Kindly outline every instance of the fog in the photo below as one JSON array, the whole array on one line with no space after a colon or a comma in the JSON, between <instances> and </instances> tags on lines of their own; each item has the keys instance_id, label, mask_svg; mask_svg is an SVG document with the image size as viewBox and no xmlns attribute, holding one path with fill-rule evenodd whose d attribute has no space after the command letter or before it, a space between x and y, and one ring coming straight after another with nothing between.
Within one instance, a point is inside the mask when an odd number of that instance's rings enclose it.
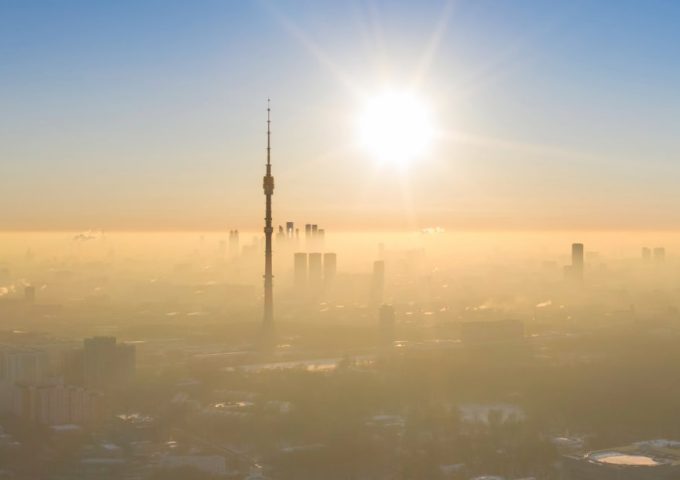
<instances>
[{"instance_id":1,"label":"fog","mask_svg":"<svg viewBox=\"0 0 680 480\"><path fill-rule=\"evenodd\" d=\"M638 443L644 440L680 438L680 425L675 420L680 394L676 366L680 360L680 273L675 252L680 251L680 234L665 232L446 232L436 227L416 232L337 232L290 229L274 236L274 324L263 330L263 235L255 232L18 232L0 234L1 457L9 478L473 478L484 475L515 478L603 478L611 464L663 465L654 475L675 475L675 443Z\"/></svg>"}]
</instances>

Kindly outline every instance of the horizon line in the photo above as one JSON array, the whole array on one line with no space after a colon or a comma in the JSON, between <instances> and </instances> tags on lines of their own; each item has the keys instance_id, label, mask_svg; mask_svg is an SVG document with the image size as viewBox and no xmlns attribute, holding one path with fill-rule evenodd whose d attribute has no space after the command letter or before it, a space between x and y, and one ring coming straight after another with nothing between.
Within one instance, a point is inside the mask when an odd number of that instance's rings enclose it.
<instances>
[{"instance_id":1,"label":"horizon line","mask_svg":"<svg viewBox=\"0 0 680 480\"><path fill-rule=\"evenodd\" d=\"M368 233L422 233L429 229L442 229L437 234L456 233L464 233L505 232L509 233L568 232L620 233L627 232L641 233L645 232L656 233L680 233L680 227L674 228L654 228L650 227L634 228L615 227L603 228L553 227L540 228L508 227L495 228L491 227L479 227L449 228L438 226L431 226L414 229L379 228L363 229L342 228L336 229L325 228L326 234ZM204 229L191 228L185 229L163 228L154 229L96 228L48 228L42 229L30 228L8 229L0 228L0 234L29 233L74 233L91 232L114 233L227 233L231 230L248 233L262 233L259 228L247 228L229 227L231 228L219 229L210 228Z\"/></svg>"}]
</instances>

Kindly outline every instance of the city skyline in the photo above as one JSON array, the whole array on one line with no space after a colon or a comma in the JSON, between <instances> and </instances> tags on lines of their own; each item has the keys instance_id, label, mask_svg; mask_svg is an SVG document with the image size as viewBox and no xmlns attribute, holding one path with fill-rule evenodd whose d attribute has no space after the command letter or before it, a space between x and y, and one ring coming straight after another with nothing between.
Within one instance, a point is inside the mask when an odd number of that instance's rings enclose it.
<instances>
[{"instance_id":1,"label":"city skyline","mask_svg":"<svg viewBox=\"0 0 680 480\"><path fill-rule=\"evenodd\" d=\"M228 230L259 231L258 195L251 186L259 183L263 132L259 114L264 97L277 97L278 178L276 227L290 219L321 218L335 230L414 230L436 226L456 230L676 230L680 228L679 199L673 183L679 146L674 131L680 64L672 59L680 8L669 2L565 3L546 5L523 2L427 2L423 5L366 3L203 4L194 8L180 3L115 5L10 3L3 5L1 98L3 105L0 157L8 159L0 201L11 206L3 216L0 230ZM365 99L387 88L414 89L431 105L436 136L429 152L403 169L382 164L357 145L356 123Z\"/></svg>"},{"instance_id":2,"label":"city skyline","mask_svg":"<svg viewBox=\"0 0 680 480\"><path fill-rule=\"evenodd\" d=\"M680 2L665 0L422 0L159 1L0 0L0 339L0 480L677 480L680 476L680 276L679 95Z\"/></svg>"}]
</instances>

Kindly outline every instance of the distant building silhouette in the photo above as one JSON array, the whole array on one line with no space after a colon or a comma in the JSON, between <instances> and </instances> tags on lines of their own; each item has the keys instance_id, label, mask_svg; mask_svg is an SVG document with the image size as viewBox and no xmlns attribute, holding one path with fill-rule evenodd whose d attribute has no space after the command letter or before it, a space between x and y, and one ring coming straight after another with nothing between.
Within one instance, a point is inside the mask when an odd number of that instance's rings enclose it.
<instances>
[{"instance_id":1,"label":"distant building silhouette","mask_svg":"<svg viewBox=\"0 0 680 480\"><path fill-rule=\"evenodd\" d=\"M324 280L324 284L326 289L330 288L334 282L337 271L337 257L336 253L329 253L324 254L323 258Z\"/></svg>"},{"instance_id":2,"label":"distant building silhouette","mask_svg":"<svg viewBox=\"0 0 680 480\"><path fill-rule=\"evenodd\" d=\"M575 279L579 280L583 280L584 266L584 245L581 243L573 243L571 249L572 266L571 273Z\"/></svg>"},{"instance_id":3,"label":"distant building silhouette","mask_svg":"<svg viewBox=\"0 0 680 480\"><path fill-rule=\"evenodd\" d=\"M135 370L136 354L134 345L117 343L115 337L92 337L84 340L83 360L84 368L85 384L91 387L100 388L107 385L124 383L132 379Z\"/></svg>"},{"instance_id":4,"label":"distant building silhouette","mask_svg":"<svg viewBox=\"0 0 680 480\"><path fill-rule=\"evenodd\" d=\"M323 251L324 249L323 243L324 245L325 230L320 228L318 224L305 224L305 247L307 251Z\"/></svg>"},{"instance_id":5,"label":"distant building silhouette","mask_svg":"<svg viewBox=\"0 0 680 480\"><path fill-rule=\"evenodd\" d=\"M13 413L24 422L41 425L91 424L97 422L103 418L103 394L80 387L58 384L18 384L15 389L15 398Z\"/></svg>"},{"instance_id":6,"label":"distant building silhouette","mask_svg":"<svg viewBox=\"0 0 680 480\"><path fill-rule=\"evenodd\" d=\"M641 251L642 258L643 262L647 263L651 261L651 249L647 247L643 247Z\"/></svg>"},{"instance_id":7,"label":"distant building silhouette","mask_svg":"<svg viewBox=\"0 0 680 480\"><path fill-rule=\"evenodd\" d=\"M238 230L230 230L229 235L229 255L232 257L237 257L239 254L239 234Z\"/></svg>"},{"instance_id":8,"label":"distant building silhouette","mask_svg":"<svg viewBox=\"0 0 680 480\"><path fill-rule=\"evenodd\" d=\"M302 252L298 252L294 254L294 282L295 288L299 291L305 290L307 283L307 253Z\"/></svg>"},{"instance_id":9,"label":"distant building silhouette","mask_svg":"<svg viewBox=\"0 0 680 480\"><path fill-rule=\"evenodd\" d=\"M378 260L373 263L373 267L371 283L371 302L375 305L383 303L385 276L385 264L384 260Z\"/></svg>"},{"instance_id":10,"label":"distant building silhouette","mask_svg":"<svg viewBox=\"0 0 680 480\"><path fill-rule=\"evenodd\" d=\"M11 413L16 413L17 389L19 385L35 385L40 384L48 378L49 360L47 352L39 349L10 346L0 346L0 415L5 415Z\"/></svg>"},{"instance_id":11,"label":"distant building silhouette","mask_svg":"<svg viewBox=\"0 0 680 480\"><path fill-rule=\"evenodd\" d=\"M654 256L654 261L657 263L661 263L665 262L666 252L665 248L663 247L656 247L653 252Z\"/></svg>"},{"instance_id":12,"label":"distant building silhouette","mask_svg":"<svg viewBox=\"0 0 680 480\"><path fill-rule=\"evenodd\" d=\"M324 242L325 238L325 229L318 229L317 233L316 234L316 248L323 251L325 248Z\"/></svg>"},{"instance_id":13,"label":"distant building silhouette","mask_svg":"<svg viewBox=\"0 0 680 480\"><path fill-rule=\"evenodd\" d=\"M48 356L46 352L42 350L32 348L12 347L8 346L0 349L0 382L11 385L15 383L27 383L36 384L41 382L47 377L48 363Z\"/></svg>"},{"instance_id":14,"label":"distant building silhouette","mask_svg":"<svg viewBox=\"0 0 680 480\"><path fill-rule=\"evenodd\" d=\"M322 254L318 252L309 253L308 260L308 284L310 288L315 290L321 286L322 276Z\"/></svg>"}]
</instances>

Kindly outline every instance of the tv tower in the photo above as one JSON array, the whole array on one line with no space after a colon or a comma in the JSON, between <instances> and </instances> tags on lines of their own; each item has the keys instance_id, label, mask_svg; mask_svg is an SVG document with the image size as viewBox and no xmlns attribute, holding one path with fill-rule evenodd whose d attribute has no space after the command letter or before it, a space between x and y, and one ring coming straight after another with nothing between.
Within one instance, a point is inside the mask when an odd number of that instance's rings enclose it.
<instances>
[{"instance_id":1,"label":"tv tower","mask_svg":"<svg viewBox=\"0 0 680 480\"><path fill-rule=\"evenodd\" d=\"M272 261L272 235L273 231L271 202L274 189L274 179L271 173L271 160L270 155L271 151L270 140L270 99L268 99L267 110L267 153L266 174L263 179L263 188L266 199L265 222L264 232L265 234L265 262L264 285L264 303L263 326L265 330L270 330L273 325L273 284Z\"/></svg>"}]
</instances>

